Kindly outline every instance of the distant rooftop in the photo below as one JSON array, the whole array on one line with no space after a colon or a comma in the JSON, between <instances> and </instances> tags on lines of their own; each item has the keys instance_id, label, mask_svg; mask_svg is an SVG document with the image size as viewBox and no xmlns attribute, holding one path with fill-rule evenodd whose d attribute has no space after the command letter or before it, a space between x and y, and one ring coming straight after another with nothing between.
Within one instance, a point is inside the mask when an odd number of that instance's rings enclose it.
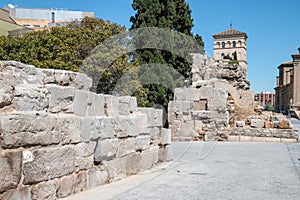
<instances>
[{"instance_id":1,"label":"distant rooftop","mask_svg":"<svg viewBox=\"0 0 300 200\"><path fill-rule=\"evenodd\" d=\"M232 24L230 24L230 29L224 31L213 35L213 36L215 39L218 38L226 36L244 36L247 40L247 36L248 37L246 33L238 30L236 30L232 28Z\"/></svg>"},{"instance_id":2,"label":"distant rooftop","mask_svg":"<svg viewBox=\"0 0 300 200\"><path fill-rule=\"evenodd\" d=\"M95 17L95 13L93 12L79 11L72 11L65 8L30 8L15 7L11 8L6 8L8 9L10 13L10 17L14 19L30 19L47 20L51 20L55 16L55 20L70 21L79 20L87 16L88 17Z\"/></svg>"}]
</instances>

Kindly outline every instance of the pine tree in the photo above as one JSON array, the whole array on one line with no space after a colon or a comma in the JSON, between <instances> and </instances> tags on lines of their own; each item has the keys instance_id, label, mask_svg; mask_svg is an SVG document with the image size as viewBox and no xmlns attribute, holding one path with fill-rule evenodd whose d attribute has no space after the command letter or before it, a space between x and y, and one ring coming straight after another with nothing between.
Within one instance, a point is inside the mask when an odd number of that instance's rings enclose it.
<instances>
[{"instance_id":1,"label":"pine tree","mask_svg":"<svg viewBox=\"0 0 300 200\"><path fill-rule=\"evenodd\" d=\"M191 81L192 76L191 69L192 60L189 53L195 53L195 42L202 45L200 49L198 44L198 52L203 53L203 44L201 36L197 35L194 37L192 32L193 20L191 17L191 11L189 5L183 0L134 0L132 4L133 9L136 11L136 14L130 18L132 25L131 29L154 27L163 28L177 33L181 33L192 38L191 40L181 39L180 43L176 42L175 51L179 51L184 50L184 56L173 55L172 52L161 49L147 48L142 48L151 42L153 43L158 42L161 47L173 45L176 34L175 34L174 38L169 36L172 34L160 35L154 35L157 33L144 33L135 35L134 38L139 47L136 51L135 57L138 59L141 64L154 63L158 63L175 69L186 79ZM149 90L148 99L149 103L148 106L152 106L156 104L162 105L167 108L168 103L173 97L171 88L168 88L154 84L143 85ZM178 86L179 82L183 85L184 80L177 81L170 73L169 75L164 71L159 74L153 74L151 78L158 79L155 75L160 76L170 77L174 83L171 85Z\"/></svg>"}]
</instances>

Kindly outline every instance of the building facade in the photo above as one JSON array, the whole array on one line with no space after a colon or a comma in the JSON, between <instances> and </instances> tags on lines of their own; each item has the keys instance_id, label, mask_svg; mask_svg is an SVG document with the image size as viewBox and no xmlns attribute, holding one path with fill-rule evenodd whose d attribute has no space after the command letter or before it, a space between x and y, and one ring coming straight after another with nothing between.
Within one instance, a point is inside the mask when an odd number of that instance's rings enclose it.
<instances>
[{"instance_id":1,"label":"building facade","mask_svg":"<svg viewBox=\"0 0 300 200\"><path fill-rule=\"evenodd\" d=\"M248 37L246 33L233 29L231 24L229 29L219 33L213 35L214 41L214 60L217 61L221 61L225 59L223 58L229 57L232 59L236 58L239 64L243 69L246 73L247 71L247 58L246 60L247 52L247 46L246 42Z\"/></svg>"},{"instance_id":2,"label":"building facade","mask_svg":"<svg viewBox=\"0 0 300 200\"><path fill-rule=\"evenodd\" d=\"M10 17L18 24L24 27L31 28L37 30L49 27L58 26L62 26L66 25L66 23L74 21L79 21L85 17L95 17L95 13L93 12L74 11L70 11L65 9L59 9L53 8L47 9L31 8L27 8L16 7L12 8L7 8L7 9L10 13Z\"/></svg>"},{"instance_id":3,"label":"building facade","mask_svg":"<svg viewBox=\"0 0 300 200\"><path fill-rule=\"evenodd\" d=\"M17 31L20 33L27 32L33 31L32 30L28 28L24 28L23 26L17 24L10 16L10 14L8 10L0 8L0 36L4 36L13 35L10 33Z\"/></svg>"},{"instance_id":4,"label":"building facade","mask_svg":"<svg viewBox=\"0 0 300 200\"><path fill-rule=\"evenodd\" d=\"M279 76L276 77L277 81L276 79L277 84L275 90L275 110L286 114L291 113L292 115L296 115L298 118L300 115L300 63L300 48L298 48L298 54L295 54L291 55L294 61L290 62L282 63L279 67L278 65L279 72Z\"/></svg>"},{"instance_id":5,"label":"building facade","mask_svg":"<svg viewBox=\"0 0 300 200\"><path fill-rule=\"evenodd\" d=\"M261 106L265 107L267 105L274 107L275 103L275 94L270 92L263 92L259 93L256 93L255 96L255 100L260 103Z\"/></svg>"}]
</instances>

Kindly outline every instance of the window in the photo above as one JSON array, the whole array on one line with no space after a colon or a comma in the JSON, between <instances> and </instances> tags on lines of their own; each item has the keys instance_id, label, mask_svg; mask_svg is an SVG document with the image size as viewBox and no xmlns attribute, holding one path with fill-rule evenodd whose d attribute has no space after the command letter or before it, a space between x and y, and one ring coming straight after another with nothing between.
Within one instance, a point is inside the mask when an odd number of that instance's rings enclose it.
<instances>
[{"instance_id":1,"label":"window","mask_svg":"<svg viewBox=\"0 0 300 200\"><path fill-rule=\"evenodd\" d=\"M242 42L240 41L238 41L239 45L239 47L242 47Z\"/></svg>"},{"instance_id":2,"label":"window","mask_svg":"<svg viewBox=\"0 0 300 200\"><path fill-rule=\"evenodd\" d=\"M33 25L34 28L40 28L40 25Z\"/></svg>"},{"instance_id":3,"label":"window","mask_svg":"<svg viewBox=\"0 0 300 200\"><path fill-rule=\"evenodd\" d=\"M225 56L225 54L223 52L221 55L221 59L223 60Z\"/></svg>"},{"instance_id":4,"label":"window","mask_svg":"<svg viewBox=\"0 0 300 200\"><path fill-rule=\"evenodd\" d=\"M29 28L31 26L28 24L23 24L24 27Z\"/></svg>"},{"instance_id":5,"label":"window","mask_svg":"<svg viewBox=\"0 0 300 200\"><path fill-rule=\"evenodd\" d=\"M55 23L55 13L53 11L51 14L52 23Z\"/></svg>"},{"instance_id":6,"label":"window","mask_svg":"<svg viewBox=\"0 0 300 200\"><path fill-rule=\"evenodd\" d=\"M220 48L220 43L218 41L216 44L217 48Z\"/></svg>"},{"instance_id":7,"label":"window","mask_svg":"<svg viewBox=\"0 0 300 200\"><path fill-rule=\"evenodd\" d=\"M222 48L225 48L225 42L222 42Z\"/></svg>"},{"instance_id":8,"label":"window","mask_svg":"<svg viewBox=\"0 0 300 200\"><path fill-rule=\"evenodd\" d=\"M237 47L236 46L236 41L232 41L234 42L231 44L233 44L233 48Z\"/></svg>"}]
</instances>

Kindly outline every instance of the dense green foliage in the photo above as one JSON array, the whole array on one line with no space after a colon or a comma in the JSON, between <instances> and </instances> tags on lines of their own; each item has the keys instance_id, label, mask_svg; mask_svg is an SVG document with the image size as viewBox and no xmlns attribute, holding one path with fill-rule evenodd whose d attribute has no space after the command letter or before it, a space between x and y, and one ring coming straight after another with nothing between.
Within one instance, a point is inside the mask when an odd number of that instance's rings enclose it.
<instances>
[{"instance_id":1,"label":"dense green foliage","mask_svg":"<svg viewBox=\"0 0 300 200\"><path fill-rule=\"evenodd\" d=\"M4 36L0 37L0 60L13 60L35 65L36 67L45 68L62 69L67 70L78 71L82 62L89 54L91 50L111 35L116 34L125 30L126 29L116 24L112 24L109 22L92 18L85 18L80 22L75 22L66 27L55 27L50 30L39 31L26 34L20 37L6 37Z\"/></svg>"},{"instance_id":2,"label":"dense green foliage","mask_svg":"<svg viewBox=\"0 0 300 200\"><path fill-rule=\"evenodd\" d=\"M192 60L189 53L195 53L195 42L198 43L198 52L203 53L203 47L204 45L201 36L198 35L194 36L191 31L193 26L193 20L191 17L191 11L188 4L183 0L134 0L132 6L137 13L129 19L132 23L131 31L138 28L154 27L163 28L170 31L170 34L168 34L157 32L142 32L139 34L134 35L134 42L136 46L138 46L134 56L141 64L154 63L159 63L167 67L174 68L179 74L169 74L167 70L162 70L158 73L152 73L151 78L155 80L162 79L156 76L164 77L173 81L172 85L175 87L182 86L185 79L191 81L192 76L191 69ZM171 88L155 83L147 83L144 87L148 89L148 106L152 106L158 104L167 108L168 103L173 97L172 90L175 88ZM176 35L172 34L175 32L184 34L191 39L182 38L181 40L175 42ZM146 48L150 43L158 43L160 48ZM166 51L164 47L174 45L174 51ZM183 53L177 54L180 51L184 51Z\"/></svg>"},{"instance_id":3,"label":"dense green foliage","mask_svg":"<svg viewBox=\"0 0 300 200\"><path fill-rule=\"evenodd\" d=\"M66 27L56 27L46 30L34 32L17 37L4 36L0 37L0 60L13 60L28 64L31 64L41 68L49 68L76 71L81 71L89 75L93 80L93 90L102 93L110 94L121 77L130 70L132 76L137 76L137 69L136 71L137 62L133 61L129 62L130 42L122 43L125 45L116 45L111 37L115 35L119 35L125 32L125 28L117 24L113 24L104 20L92 18L85 18L80 22L74 22ZM135 94L138 98L139 105L144 106L147 102L145 96L147 95L146 91L138 81L129 80L128 84L134 88ZM133 94L129 91L121 90L120 93L122 95ZM93 58L93 62L91 63L89 58Z\"/></svg>"}]
</instances>

